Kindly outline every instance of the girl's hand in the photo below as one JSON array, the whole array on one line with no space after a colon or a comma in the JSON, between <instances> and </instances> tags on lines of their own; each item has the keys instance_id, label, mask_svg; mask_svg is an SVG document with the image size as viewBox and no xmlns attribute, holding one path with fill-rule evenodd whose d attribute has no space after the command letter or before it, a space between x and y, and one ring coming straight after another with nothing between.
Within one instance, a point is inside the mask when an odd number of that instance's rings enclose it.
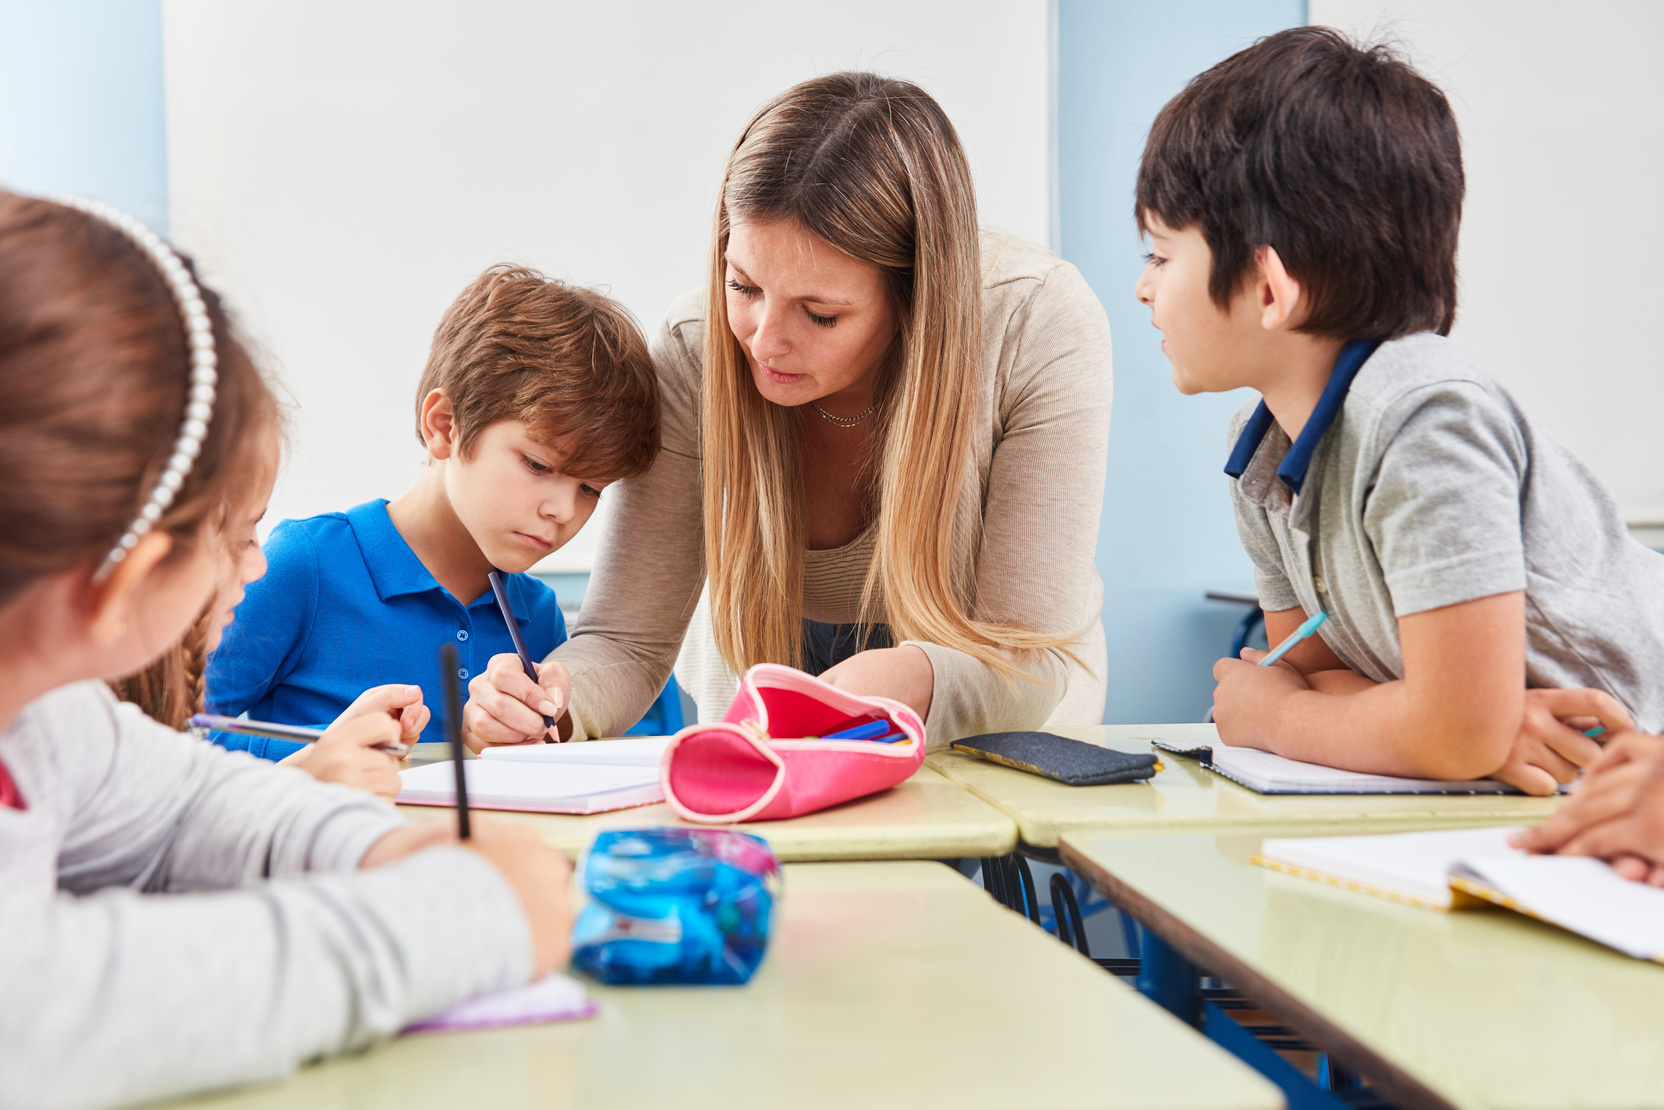
<instances>
[{"instance_id":1,"label":"girl's hand","mask_svg":"<svg viewBox=\"0 0 1664 1110\"><path fill-rule=\"evenodd\" d=\"M914 644L891 648L871 649L860 652L822 673L819 677L830 685L862 696L883 696L902 703L913 709L921 722L927 720L934 693L934 670L926 653Z\"/></svg>"},{"instance_id":2,"label":"girl's hand","mask_svg":"<svg viewBox=\"0 0 1664 1110\"><path fill-rule=\"evenodd\" d=\"M1614 738L1591 764L1573 793L1546 822L1512 837L1513 846L1539 853L1591 856L1611 861L1615 869L1626 878L1664 887L1664 738L1628 731Z\"/></svg>"},{"instance_id":3,"label":"girl's hand","mask_svg":"<svg viewBox=\"0 0 1664 1110\"><path fill-rule=\"evenodd\" d=\"M345 710L338 716L335 723L339 724L350 719L373 714L384 714L397 721L400 727L399 742L407 746L417 743L431 716L431 710L424 704L421 687L413 685L391 684L371 688L365 691Z\"/></svg>"},{"instance_id":4,"label":"girl's hand","mask_svg":"<svg viewBox=\"0 0 1664 1110\"><path fill-rule=\"evenodd\" d=\"M401 789L397 757L377 749L381 745L400 744L401 723L386 713L366 713L352 717L350 709L328 728L321 739L303 747L281 761L283 765L298 767L319 781L337 783L365 790L391 800Z\"/></svg>"},{"instance_id":5,"label":"girl's hand","mask_svg":"<svg viewBox=\"0 0 1664 1110\"><path fill-rule=\"evenodd\" d=\"M469 685L469 698L463 713L464 738L469 748L477 752L488 746L533 743L560 739L559 727L570 699L571 677L565 665L558 662L546 662L538 666L540 682L527 678L517 654L503 653L492 657L485 672L472 679ZM557 725L546 729L543 720L545 716L555 719Z\"/></svg>"},{"instance_id":6,"label":"girl's hand","mask_svg":"<svg viewBox=\"0 0 1664 1110\"><path fill-rule=\"evenodd\" d=\"M1504 766L1492 776L1533 795L1553 795L1560 784L1573 782L1580 768L1592 766L1601 754L1601 744L1583 733L1599 725L1606 730L1601 736L1615 736L1634 727L1630 715L1613 696L1596 689L1527 689L1521 727Z\"/></svg>"},{"instance_id":7,"label":"girl's hand","mask_svg":"<svg viewBox=\"0 0 1664 1110\"><path fill-rule=\"evenodd\" d=\"M1222 658L1216 662L1213 671L1217 684L1214 694L1214 719L1224 743L1273 751L1272 743L1288 699L1313 688L1305 677L1284 659L1268 667L1260 667L1257 661L1269 653L1245 648L1240 659Z\"/></svg>"}]
</instances>

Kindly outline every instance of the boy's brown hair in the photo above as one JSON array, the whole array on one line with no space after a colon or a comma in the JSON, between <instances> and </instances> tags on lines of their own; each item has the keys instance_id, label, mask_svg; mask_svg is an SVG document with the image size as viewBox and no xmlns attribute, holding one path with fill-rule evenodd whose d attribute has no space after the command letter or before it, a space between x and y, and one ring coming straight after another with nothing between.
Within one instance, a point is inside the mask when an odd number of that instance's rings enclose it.
<instances>
[{"instance_id":1,"label":"boy's brown hair","mask_svg":"<svg viewBox=\"0 0 1664 1110\"><path fill-rule=\"evenodd\" d=\"M1385 46L1360 47L1330 28L1300 27L1269 36L1195 77L1157 116L1147 140L1136 185L1135 214L1141 232L1150 214L1174 229L1199 227L1213 254L1209 295L1223 309L1253 271L1258 246L1271 246L1310 296L1311 311L1299 331L1327 337L1388 339L1425 330L1449 334L1457 304L1456 249L1465 184L1456 122L1443 92Z\"/></svg>"},{"instance_id":2,"label":"boy's brown hair","mask_svg":"<svg viewBox=\"0 0 1664 1110\"><path fill-rule=\"evenodd\" d=\"M651 356L640 328L629 311L600 292L550 279L529 268L499 265L486 270L457 297L439 323L417 393L417 437L423 442L420 424L422 400L434 389L444 389L454 408L461 454L467 458L478 435L490 424L506 419L522 421L535 440L563 448L562 472L581 479L612 480L634 478L649 469L660 447L659 393Z\"/></svg>"}]
</instances>

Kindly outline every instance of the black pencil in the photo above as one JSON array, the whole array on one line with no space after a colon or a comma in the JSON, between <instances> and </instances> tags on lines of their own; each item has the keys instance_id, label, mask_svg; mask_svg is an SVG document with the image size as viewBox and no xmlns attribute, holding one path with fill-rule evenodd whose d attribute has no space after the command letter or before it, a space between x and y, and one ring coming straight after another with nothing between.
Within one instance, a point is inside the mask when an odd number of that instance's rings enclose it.
<instances>
[{"instance_id":1,"label":"black pencil","mask_svg":"<svg viewBox=\"0 0 1664 1110\"><path fill-rule=\"evenodd\" d=\"M454 761L456 804L459 839L466 840L470 838L470 826L462 735L462 704L458 657L454 645L445 642L440 648L439 654L445 713L444 727Z\"/></svg>"}]
</instances>

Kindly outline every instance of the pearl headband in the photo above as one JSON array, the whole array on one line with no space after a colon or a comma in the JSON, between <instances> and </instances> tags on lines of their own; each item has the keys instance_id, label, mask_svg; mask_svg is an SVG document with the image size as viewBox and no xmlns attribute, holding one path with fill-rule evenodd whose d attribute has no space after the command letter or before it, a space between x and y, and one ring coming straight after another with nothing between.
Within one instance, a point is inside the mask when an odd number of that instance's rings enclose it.
<instances>
[{"instance_id":1,"label":"pearl headband","mask_svg":"<svg viewBox=\"0 0 1664 1110\"><path fill-rule=\"evenodd\" d=\"M184 411L184 419L167 464L139 514L94 573L93 582L103 582L169 508L199 455L213 410L217 381L217 355L208 308L186 265L162 238L135 218L108 205L80 197L54 197L55 202L80 211L111 225L142 251L163 276L182 317L191 366L189 398Z\"/></svg>"}]
</instances>

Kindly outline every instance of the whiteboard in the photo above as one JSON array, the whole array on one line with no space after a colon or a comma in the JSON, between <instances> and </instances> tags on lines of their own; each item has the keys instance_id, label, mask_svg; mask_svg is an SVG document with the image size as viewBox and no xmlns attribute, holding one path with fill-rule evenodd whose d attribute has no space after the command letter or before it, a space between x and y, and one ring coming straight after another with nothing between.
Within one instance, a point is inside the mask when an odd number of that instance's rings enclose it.
<instances>
[{"instance_id":1,"label":"whiteboard","mask_svg":"<svg viewBox=\"0 0 1664 1110\"><path fill-rule=\"evenodd\" d=\"M278 371L293 400L291 446L267 522L337 509L406 490L425 456L414 437L414 389L434 326L449 301L484 267L500 261L527 263L555 277L608 287L652 330L674 296L701 283L717 184L727 151L756 106L798 80L839 68L866 67L916 80L939 98L968 148L984 222L1045 243L1050 231L1048 6L1045 0L858 0L827 6L715 0L692 2L324 2L320 0L166 0L164 15L172 233L229 299L266 364ZM540 569L587 571L602 523L597 521Z\"/></svg>"},{"instance_id":2,"label":"whiteboard","mask_svg":"<svg viewBox=\"0 0 1664 1110\"><path fill-rule=\"evenodd\" d=\"M1453 336L1479 356L1541 428L1574 451L1612 486L1633 524L1664 524L1664 364L1653 326L1664 300L1664 206L1659 203L1664 164L1664 7L1655 0L1586 0L1577 4L1526 0L1309 0L1309 20L1358 34L1394 37L1451 98L1461 127L1468 187L1459 255L1460 307Z\"/></svg>"}]
</instances>

